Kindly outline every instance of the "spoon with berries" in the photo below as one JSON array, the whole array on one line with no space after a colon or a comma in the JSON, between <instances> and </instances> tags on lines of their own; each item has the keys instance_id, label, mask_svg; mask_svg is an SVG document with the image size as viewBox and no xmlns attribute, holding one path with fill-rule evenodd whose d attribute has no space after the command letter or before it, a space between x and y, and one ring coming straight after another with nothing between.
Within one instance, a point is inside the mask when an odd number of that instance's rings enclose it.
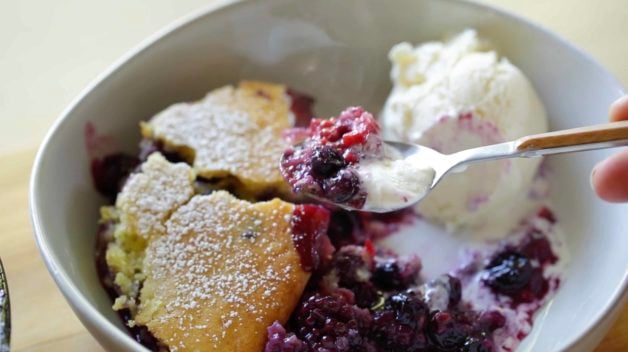
<instances>
[{"instance_id":1,"label":"spoon with berries","mask_svg":"<svg viewBox=\"0 0 628 352\"><path fill-rule=\"evenodd\" d=\"M622 146L628 145L628 121L611 123L526 136L513 141L464 150L451 154L443 154L425 146L383 140L378 123L371 114L360 107L350 107L333 119L312 119L308 128L296 128L286 133L286 138L293 145L285 151L280 164L282 174L295 193L304 195L351 210L375 212L389 212L404 208L421 201L447 174L461 170L468 164L491 160L521 157L525 158Z\"/></svg>"}]
</instances>

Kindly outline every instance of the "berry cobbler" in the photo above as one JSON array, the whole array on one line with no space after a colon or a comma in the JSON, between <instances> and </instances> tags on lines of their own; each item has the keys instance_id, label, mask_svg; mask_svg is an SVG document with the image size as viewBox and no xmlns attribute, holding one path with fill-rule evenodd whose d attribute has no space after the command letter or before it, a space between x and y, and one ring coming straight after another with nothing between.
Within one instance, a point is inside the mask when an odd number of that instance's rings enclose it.
<instances>
[{"instance_id":1,"label":"berry cobbler","mask_svg":"<svg viewBox=\"0 0 628 352\"><path fill-rule=\"evenodd\" d=\"M412 207L391 213L352 212L298 195L303 192L360 209L369 200L360 164L384 154L380 124L372 114L359 107L350 107L331 119L313 118L313 99L279 84L245 81L213 90L200 101L173 105L139 125L143 137L137 156L116 153L93 159L91 167L95 187L110 203L102 207L97 239L96 262L101 281L131 336L151 351L380 352L512 351L530 331L535 312L549 300L560 284L556 220L549 207L537 206L507 238L469 249L435 276L425 272L421 256L388 246L387 241L425 220Z\"/></svg>"}]
</instances>

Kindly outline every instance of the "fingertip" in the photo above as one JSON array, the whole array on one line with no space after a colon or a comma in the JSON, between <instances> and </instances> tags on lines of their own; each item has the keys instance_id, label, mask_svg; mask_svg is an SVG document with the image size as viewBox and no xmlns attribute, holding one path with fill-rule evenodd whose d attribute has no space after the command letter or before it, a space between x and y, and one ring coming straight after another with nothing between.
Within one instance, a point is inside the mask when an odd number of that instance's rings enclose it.
<instances>
[{"instance_id":1,"label":"fingertip","mask_svg":"<svg viewBox=\"0 0 628 352\"><path fill-rule=\"evenodd\" d=\"M615 203L624 202L628 202L628 150L612 156L595 166L591 174L591 184L597 195L602 199L606 201Z\"/></svg>"},{"instance_id":2,"label":"fingertip","mask_svg":"<svg viewBox=\"0 0 628 352\"><path fill-rule=\"evenodd\" d=\"M617 121L628 120L628 94L616 100L613 104L612 102L609 113L611 121Z\"/></svg>"}]
</instances>

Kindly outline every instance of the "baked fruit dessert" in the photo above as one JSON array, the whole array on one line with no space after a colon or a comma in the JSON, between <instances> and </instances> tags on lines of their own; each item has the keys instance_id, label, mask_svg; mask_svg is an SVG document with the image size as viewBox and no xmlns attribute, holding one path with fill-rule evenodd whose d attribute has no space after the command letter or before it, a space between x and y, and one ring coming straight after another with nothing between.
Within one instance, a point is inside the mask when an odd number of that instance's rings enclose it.
<instances>
[{"instance_id":1,"label":"baked fruit dessert","mask_svg":"<svg viewBox=\"0 0 628 352\"><path fill-rule=\"evenodd\" d=\"M509 351L530 331L533 316L561 282L548 274L558 260L551 240L555 219L547 207L532 215L511 239L474 254L463 267L427 279L417 255L400 256L379 241L421 219L412 208L389 214L349 211L319 204L308 204L290 190L302 191L359 208L367 199L360 167L365 160L382 156L382 140L376 119L361 107L350 107L333 119L312 119L311 98L274 83L246 82L214 90L199 102L175 104L141 125L143 137L138 157L118 153L91 161L95 187L111 201L102 208L95 259L101 280L131 335L151 351L380 352L408 351L425 352L460 352Z\"/></svg>"},{"instance_id":2,"label":"baked fruit dessert","mask_svg":"<svg viewBox=\"0 0 628 352\"><path fill-rule=\"evenodd\" d=\"M106 264L113 277L112 285L118 293L113 309L129 311L129 326L144 326L157 341L173 350L233 351L262 349L266 340L266 328L274 321L286 322L300 297L313 269L324 260L318 256L331 247L325 236L328 214L325 209L311 205L294 205L277 199L253 204L239 199L224 191L215 191L208 195L194 195L192 169L184 163L171 163L156 152L151 155L138 172L130 176L119 195L115 206L103 208L103 220L108 222L113 236L106 249Z\"/></svg>"},{"instance_id":3,"label":"baked fruit dessert","mask_svg":"<svg viewBox=\"0 0 628 352\"><path fill-rule=\"evenodd\" d=\"M206 195L196 195L189 199L191 192L188 166L184 164L171 164L158 154L152 154L143 166L141 172L131 176L119 197L114 211L118 214L114 232L118 236L107 248L107 262L116 275L114 282L122 294L115 300L114 309L129 309L132 317L128 324L145 326L156 339L173 350L236 351L261 349L266 341L265 329L274 321L287 321L309 278L313 262L319 264L318 249L327 244L325 238L327 210L311 205L294 205L277 199L253 204L236 198L222 190ZM180 194L166 188L187 182ZM168 221L164 220L164 214L169 214ZM310 251L302 251L305 245Z\"/></svg>"},{"instance_id":4,"label":"baked fruit dessert","mask_svg":"<svg viewBox=\"0 0 628 352\"><path fill-rule=\"evenodd\" d=\"M332 248L325 234L329 215L327 210L314 205L296 205L276 199L264 202L249 203L217 188L237 189L237 193L251 199L258 195L269 197L282 192L283 183L277 164L280 151L272 155L273 148L286 148L280 133L308 112L307 99L278 85L256 82L242 82L238 88L225 87L212 92L200 103L174 105L141 126L145 136L139 158L120 155L107 156L92 163L95 185L116 203L102 208L97 257L99 271L103 283L115 300L114 309L119 311L136 338L154 350L261 350L266 340L266 328L274 321L287 321L311 274L331 252ZM272 142L265 151L253 143L267 140ZM298 115L291 112L297 101ZM207 145L213 139L222 140Z\"/></svg>"}]
</instances>

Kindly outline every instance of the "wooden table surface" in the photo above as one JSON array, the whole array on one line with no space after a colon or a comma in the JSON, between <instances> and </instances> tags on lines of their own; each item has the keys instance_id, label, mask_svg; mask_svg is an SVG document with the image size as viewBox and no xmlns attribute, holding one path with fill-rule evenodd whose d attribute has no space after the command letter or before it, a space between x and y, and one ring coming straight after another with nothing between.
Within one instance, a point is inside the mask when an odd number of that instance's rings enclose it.
<instances>
[{"instance_id":1,"label":"wooden table surface","mask_svg":"<svg viewBox=\"0 0 628 352\"><path fill-rule=\"evenodd\" d=\"M36 0L3 2L0 12L0 75L0 172L0 254L9 278L13 316L13 351L103 351L82 326L65 301L49 275L36 249L28 216L27 202L29 174L36 146L54 118L85 85L131 47L172 20L196 8L207 5L211 0L176 0L120 1L73 0L44 2ZM478 0L504 7L544 25L573 41L598 59L628 85L628 45L626 41L626 19L628 15L626 0ZM624 309L619 319L597 350L607 352L628 351L628 309Z\"/></svg>"}]
</instances>

